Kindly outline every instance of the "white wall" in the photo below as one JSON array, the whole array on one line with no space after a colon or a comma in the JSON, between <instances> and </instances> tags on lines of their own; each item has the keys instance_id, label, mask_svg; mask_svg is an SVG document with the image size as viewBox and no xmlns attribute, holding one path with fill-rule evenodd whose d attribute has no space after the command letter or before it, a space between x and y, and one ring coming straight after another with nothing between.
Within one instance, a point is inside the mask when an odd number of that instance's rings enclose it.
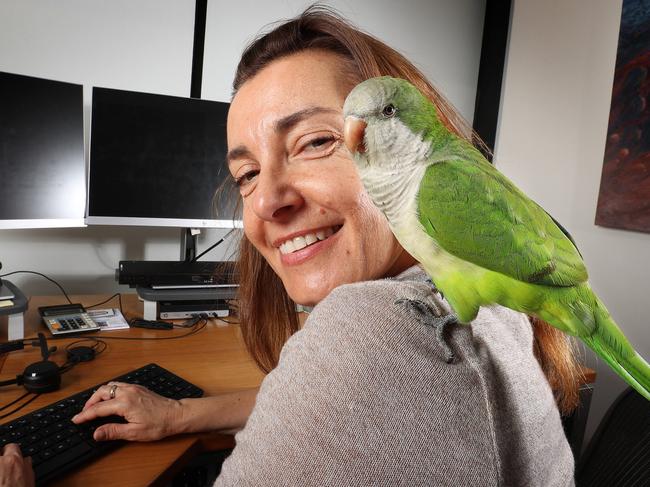
<instances>
[{"instance_id":1,"label":"white wall","mask_svg":"<svg viewBox=\"0 0 650 487\"><path fill-rule=\"evenodd\" d=\"M409 0L397 2L393 0L331 0L320 2L334 8L360 28L378 37L413 61L446 95L470 122L473 116L483 25L485 0ZM314 2L303 0L278 0L263 3L258 0L239 0L227 9L223 8L223 1L209 0L203 87L203 98L225 101L229 99L234 68L244 47L262 31L269 31L269 24L292 17Z\"/></svg>"},{"instance_id":2,"label":"white wall","mask_svg":"<svg viewBox=\"0 0 650 487\"><path fill-rule=\"evenodd\" d=\"M648 277L650 273L650 235L595 226L594 221L605 146L622 1L608 0L515 0L514 4L495 158L496 166L561 222L574 236L588 266L591 284L633 344L646 359L650 359ZM587 433L589 437L608 406L625 385L603 362L595 360L589 352L588 364L598 372Z\"/></svg>"},{"instance_id":3,"label":"white wall","mask_svg":"<svg viewBox=\"0 0 650 487\"><path fill-rule=\"evenodd\" d=\"M0 0L0 70L84 84L86 117L85 124L88 130L91 86L99 86L189 97L195 0ZM402 2L364 0L328 2L361 26L392 44L414 60L448 95L471 121L476 88L485 0L411 0ZM179 234L177 229L121 227L91 227L83 229L32 230L3 230L0 234L0 260L4 266L1 272L29 269L45 273L60 281L72 292L110 292L119 289L112 276L119 259L177 259L179 254ZM203 86L203 98L225 101L230 99L232 75L244 46L267 23L296 15L312 2L306 0L278 1L240 0L236 2L209 0ZM34 276L15 276L11 279L29 294L58 292L49 283ZM199 243L201 250L216 241L223 231L212 230L201 236ZM220 259L234 251L232 244L229 250L220 246L206 258Z\"/></svg>"}]
</instances>

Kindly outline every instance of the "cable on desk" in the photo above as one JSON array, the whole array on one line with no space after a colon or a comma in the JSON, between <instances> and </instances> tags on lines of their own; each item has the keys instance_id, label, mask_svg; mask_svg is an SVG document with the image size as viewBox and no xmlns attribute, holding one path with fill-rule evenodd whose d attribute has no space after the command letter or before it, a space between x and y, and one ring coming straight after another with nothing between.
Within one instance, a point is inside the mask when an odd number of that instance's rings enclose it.
<instances>
[{"instance_id":1,"label":"cable on desk","mask_svg":"<svg viewBox=\"0 0 650 487\"><path fill-rule=\"evenodd\" d=\"M4 410L9 407L13 405L24 398L30 394L31 394L31 392L27 392L22 395L18 397L18 398L7 404L1 407L0 406L0 411Z\"/></svg>"},{"instance_id":2,"label":"cable on desk","mask_svg":"<svg viewBox=\"0 0 650 487\"><path fill-rule=\"evenodd\" d=\"M198 333L204 329L207 325L208 321L207 317L201 315L198 325L193 326L188 332L181 335L170 336L166 337L121 337L107 336L85 335L83 339L96 339L101 341L106 340L120 340L143 341L168 340L184 338ZM62 336L54 336L47 339L52 340L70 339L70 337ZM27 338L24 340L34 340L34 338Z\"/></svg>"},{"instance_id":3,"label":"cable on desk","mask_svg":"<svg viewBox=\"0 0 650 487\"><path fill-rule=\"evenodd\" d=\"M2 278L16 274L22 273L31 274L37 275L44 278L53 283L58 287L63 294L67 300L69 304L73 304L70 298L62 286L57 282L53 279L49 277L44 274L34 271L26 270L19 270L15 271L1 275L0 274L0 278Z\"/></svg>"},{"instance_id":4,"label":"cable on desk","mask_svg":"<svg viewBox=\"0 0 650 487\"><path fill-rule=\"evenodd\" d=\"M7 353L13 351L19 350L23 350L25 346L30 345L33 347L39 347L40 345L39 338L38 337L34 338L26 338L9 341L4 343L0 343L0 354ZM2 384L0 382L0 387Z\"/></svg>"},{"instance_id":5,"label":"cable on desk","mask_svg":"<svg viewBox=\"0 0 650 487\"><path fill-rule=\"evenodd\" d=\"M65 347L66 355L68 356L68 360L59 367L60 374L66 373L81 362L92 360L105 351L108 346L107 343L100 339L91 337L86 337L72 342ZM85 342L93 342L92 346L86 348L92 349L93 353L90 359L86 360L82 359L71 359L70 351L78 347L73 347L73 346Z\"/></svg>"},{"instance_id":6,"label":"cable on desk","mask_svg":"<svg viewBox=\"0 0 650 487\"><path fill-rule=\"evenodd\" d=\"M16 408L11 411L0 416L0 420L12 415L20 410L29 404L40 396L40 394L35 394L34 396ZM14 403L32 393L28 392L19 398ZM8 407L12 404L10 404L6 406Z\"/></svg>"},{"instance_id":7,"label":"cable on desk","mask_svg":"<svg viewBox=\"0 0 650 487\"><path fill-rule=\"evenodd\" d=\"M201 319L198 323L198 326L196 325L191 328L189 332L179 335L163 337L122 337L102 336L101 339L123 340L140 341L165 340L178 339L187 337L195 334L201 331L206 327L208 322L207 318L201 317ZM87 338L98 338L100 337L94 336L90 336Z\"/></svg>"},{"instance_id":8,"label":"cable on desk","mask_svg":"<svg viewBox=\"0 0 650 487\"><path fill-rule=\"evenodd\" d=\"M173 324L174 329L175 328L191 328L197 325L201 320L205 319L205 318L199 315L189 319L184 322L180 324Z\"/></svg>"},{"instance_id":9,"label":"cable on desk","mask_svg":"<svg viewBox=\"0 0 650 487\"><path fill-rule=\"evenodd\" d=\"M34 274L42 277L55 284L61 291L66 298L69 303L72 304L72 302L69 296L64 289L58 282L44 274L35 271L21 270L18 271L14 271L6 274L0 275L0 279L1 278L15 274L22 273ZM106 303L110 301L116 297L118 298L120 311L123 313L122 301L121 297L121 293L115 293L104 301L85 307L87 309L93 308L101 305Z\"/></svg>"},{"instance_id":10,"label":"cable on desk","mask_svg":"<svg viewBox=\"0 0 650 487\"><path fill-rule=\"evenodd\" d=\"M238 322L237 320L233 321L230 321L225 319L221 317L214 317L214 319L216 319L230 325L234 324L238 324Z\"/></svg>"},{"instance_id":11,"label":"cable on desk","mask_svg":"<svg viewBox=\"0 0 650 487\"><path fill-rule=\"evenodd\" d=\"M106 342L101 339L92 337L84 337L80 339L72 342L66 345L65 349L66 353L71 349L72 349L74 345L85 342L91 342L94 344L90 347L94 350L96 357L106 350L108 346Z\"/></svg>"},{"instance_id":12,"label":"cable on desk","mask_svg":"<svg viewBox=\"0 0 650 487\"><path fill-rule=\"evenodd\" d=\"M116 293L111 296L105 300L99 303L94 304L89 306L85 306L86 309L88 309L96 307L104 304L110 301L116 297L118 298L120 312L124 315L122 304L121 293Z\"/></svg>"}]
</instances>

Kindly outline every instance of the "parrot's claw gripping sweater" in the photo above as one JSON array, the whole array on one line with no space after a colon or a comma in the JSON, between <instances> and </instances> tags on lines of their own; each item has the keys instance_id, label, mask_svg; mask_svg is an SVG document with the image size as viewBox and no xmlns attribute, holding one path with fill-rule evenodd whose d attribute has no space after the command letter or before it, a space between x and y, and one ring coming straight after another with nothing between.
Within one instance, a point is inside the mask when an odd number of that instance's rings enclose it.
<instances>
[{"instance_id":1,"label":"parrot's claw gripping sweater","mask_svg":"<svg viewBox=\"0 0 650 487\"><path fill-rule=\"evenodd\" d=\"M395 301L395 304L404 306L407 311L415 315L416 318L425 325L432 327L436 333L436 338L444 356L446 363L450 364L454 362L455 356L451 347L447 342L445 338L445 330L449 325L458 324L457 316L451 313L442 315L438 315L432 306L421 300L415 299L406 299L402 298Z\"/></svg>"}]
</instances>

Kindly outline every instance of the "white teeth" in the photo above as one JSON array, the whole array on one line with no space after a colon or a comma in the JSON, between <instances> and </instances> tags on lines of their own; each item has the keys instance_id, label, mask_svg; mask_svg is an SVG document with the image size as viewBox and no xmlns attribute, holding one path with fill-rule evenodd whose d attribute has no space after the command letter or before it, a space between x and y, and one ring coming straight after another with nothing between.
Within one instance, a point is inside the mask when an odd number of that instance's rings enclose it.
<instances>
[{"instance_id":1,"label":"white teeth","mask_svg":"<svg viewBox=\"0 0 650 487\"><path fill-rule=\"evenodd\" d=\"M288 254L293 252L296 250L294 246L293 241L289 240L285 242L280 246L280 250L282 254Z\"/></svg>"},{"instance_id":2,"label":"white teeth","mask_svg":"<svg viewBox=\"0 0 650 487\"><path fill-rule=\"evenodd\" d=\"M315 233L310 233L287 241L280 245L279 249L282 254L288 254L304 248L318 241L326 239L334 233L334 228L331 227L324 230L320 230Z\"/></svg>"},{"instance_id":3,"label":"white teeth","mask_svg":"<svg viewBox=\"0 0 650 487\"><path fill-rule=\"evenodd\" d=\"M304 237L300 236L293 239L293 243L295 250L299 250L307 246L307 243Z\"/></svg>"}]
</instances>

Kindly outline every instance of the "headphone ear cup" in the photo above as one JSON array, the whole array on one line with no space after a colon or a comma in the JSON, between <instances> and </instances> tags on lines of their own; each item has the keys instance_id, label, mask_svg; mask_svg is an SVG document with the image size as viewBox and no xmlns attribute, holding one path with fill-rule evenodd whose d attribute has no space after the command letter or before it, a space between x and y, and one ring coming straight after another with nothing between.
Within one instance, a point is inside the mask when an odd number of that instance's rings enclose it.
<instances>
[{"instance_id":1,"label":"headphone ear cup","mask_svg":"<svg viewBox=\"0 0 650 487\"><path fill-rule=\"evenodd\" d=\"M25 388L28 392L37 393L37 394L54 391L60 389L61 377L60 368L56 363L46 360L28 365L22 375L22 382Z\"/></svg>"}]
</instances>

